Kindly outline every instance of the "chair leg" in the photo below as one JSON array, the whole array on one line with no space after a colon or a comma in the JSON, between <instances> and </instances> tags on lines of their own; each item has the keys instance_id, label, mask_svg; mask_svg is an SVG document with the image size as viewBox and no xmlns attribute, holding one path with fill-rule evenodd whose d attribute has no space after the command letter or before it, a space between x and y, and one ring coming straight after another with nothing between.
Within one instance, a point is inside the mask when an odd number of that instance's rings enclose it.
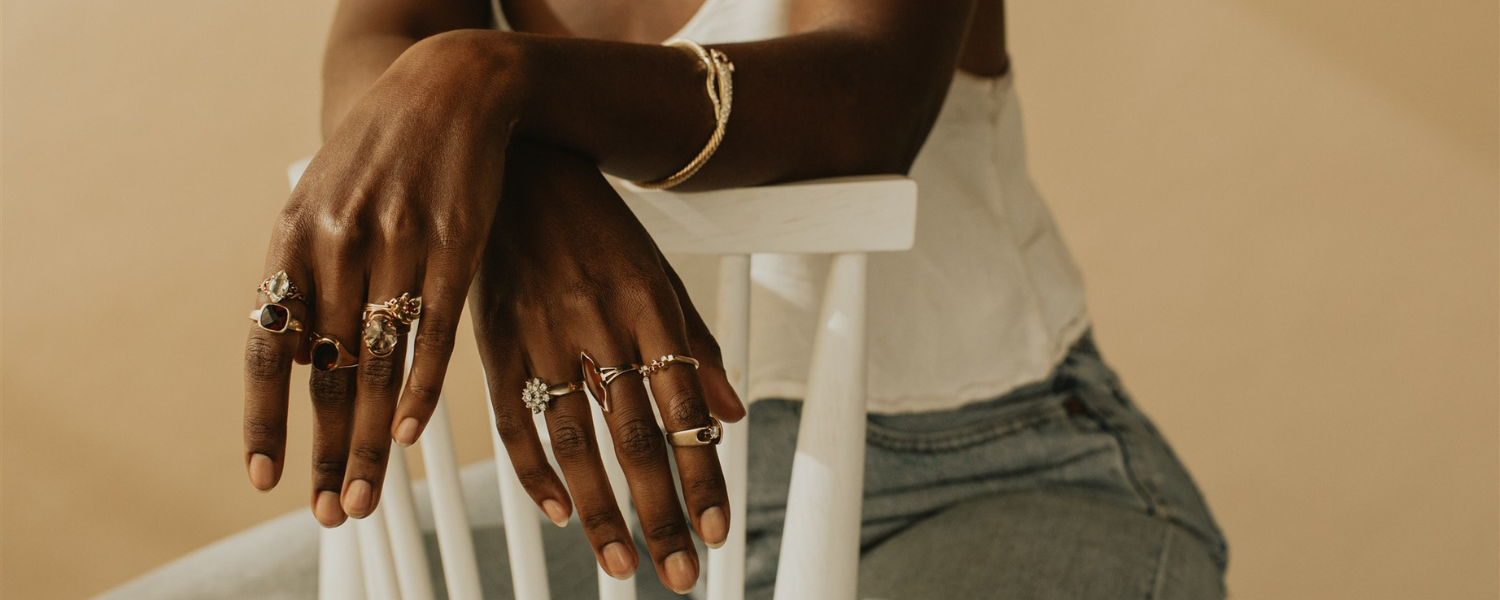
<instances>
[{"instance_id":1,"label":"chair leg","mask_svg":"<svg viewBox=\"0 0 1500 600\"><path fill-rule=\"evenodd\" d=\"M857 589L865 440L867 347L865 324L866 255L861 253L835 254L830 271L813 352L811 370L798 435L775 590L775 599L854 600Z\"/></svg>"},{"instance_id":2,"label":"chair leg","mask_svg":"<svg viewBox=\"0 0 1500 600\"><path fill-rule=\"evenodd\" d=\"M515 598L519 600L547 600L550 595L540 523L534 503L518 479L502 440L494 427L490 427L500 491L503 518ZM486 395L490 394L486 383Z\"/></svg>"},{"instance_id":3,"label":"chair leg","mask_svg":"<svg viewBox=\"0 0 1500 600\"><path fill-rule=\"evenodd\" d=\"M405 448L393 444L382 494L382 500L379 511L384 514L389 535L399 589L403 600L433 600L435 596L422 535L417 516Z\"/></svg>"},{"instance_id":4,"label":"chair leg","mask_svg":"<svg viewBox=\"0 0 1500 600\"><path fill-rule=\"evenodd\" d=\"M480 600L482 595L475 552L464 503L453 444L447 398L441 397L420 442L429 482L433 514L448 595L451 600Z\"/></svg>"},{"instance_id":5,"label":"chair leg","mask_svg":"<svg viewBox=\"0 0 1500 600\"><path fill-rule=\"evenodd\" d=\"M610 431L601 411L591 411L601 460L605 468L615 500L625 520L629 532L638 527L638 522L631 507L631 498L628 485L616 455ZM596 567L599 586L599 596L601 600L636 600L635 578L643 571L651 574L653 567L649 556L642 555L636 574L624 580L616 579L604 571L602 567Z\"/></svg>"},{"instance_id":6,"label":"chair leg","mask_svg":"<svg viewBox=\"0 0 1500 600\"><path fill-rule=\"evenodd\" d=\"M364 600L366 595L362 571L358 536L353 527L346 523L344 526L328 529L322 529L320 535L318 596L320 600Z\"/></svg>"},{"instance_id":7,"label":"chair leg","mask_svg":"<svg viewBox=\"0 0 1500 600\"><path fill-rule=\"evenodd\" d=\"M344 526L353 527L358 533L361 560L367 596L370 600L401 600L389 534L385 524L384 506L380 506L364 519L347 521Z\"/></svg>"},{"instance_id":8,"label":"chair leg","mask_svg":"<svg viewBox=\"0 0 1500 600\"><path fill-rule=\"evenodd\" d=\"M725 425L724 440L718 449L729 496L731 523L727 539L723 547L708 552L708 599L713 600L744 600L748 438L748 420ZM717 321L714 331L720 345L725 368L730 382L741 398L748 400L748 372L750 301L751 285L750 272L752 256L747 255L731 255L720 258Z\"/></svg>"}]
</instances>

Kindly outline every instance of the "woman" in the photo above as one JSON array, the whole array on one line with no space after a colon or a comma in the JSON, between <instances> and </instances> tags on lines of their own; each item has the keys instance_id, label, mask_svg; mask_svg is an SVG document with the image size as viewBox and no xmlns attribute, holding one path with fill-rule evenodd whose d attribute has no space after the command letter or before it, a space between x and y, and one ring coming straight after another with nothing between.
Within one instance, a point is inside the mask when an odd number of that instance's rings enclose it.
<instances>
[{"instance_id":1,"label":"woman","mask_svg":"<svg viewBox=\"0 0 1500 600\"><path fill-rule=\"evenodd\" d=\"M730 507L714 449L715 421L743 419L748 411L726 381L716 346L671 267L599 171L660 188L704 190L854 174L909 173L921 188L916 245L912 251L872 256L869 267L871 370L861 594L878 598L1221 598L1227 547L1192 481L1092 345L1080 276L1026 173L999 0L661 0L627 3L532 0L341 2L325 57L324 148L316 155L275 228L247 350L246 461L250 481L262 491L276 485L283 467L287 394L293 360L315 364L310 386L316 409L311 512L324 527L369 514L379 503L389 444L418 440L437 401L462 307L468 299L492 393L497 426L521 480L544 515L565 526L576 512L586 538L548 544L554 577L588 582L589 560L622 579L645 565L671 591L689 592L702 573L694 537L711 547L724 542L731 518L748 519L750 597L767 597L771 589L809 347L825 263L815 257L759 256L754 267L750 506ZM580 383L600 396L643 533L633 540L609 487ZM305 591L306 580L281 574L243 581L239 595ZM544 411L561 479L532 428L528 406ZM636 366L667 356L646 371L670 444L665 442ZM413 349L399 333L420 313ZM312 561L306 550L281 555L283 564ZM499 597L510 592L492 581L486 591ZM414 352L409 379L398 367Z\"/></svg>"}]
</instances>

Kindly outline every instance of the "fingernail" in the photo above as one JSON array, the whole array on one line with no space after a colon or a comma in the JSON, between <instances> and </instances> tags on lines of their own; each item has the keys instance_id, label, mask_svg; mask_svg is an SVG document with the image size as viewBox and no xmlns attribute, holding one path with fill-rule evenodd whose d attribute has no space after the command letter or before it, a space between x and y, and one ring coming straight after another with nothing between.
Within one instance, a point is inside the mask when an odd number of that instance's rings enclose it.
<instances>
[{"instance_id":1,"label":"fingernail","mask_svg":"<svg viewBox=\"0 0 1500 600\"><path fill-rule=\"evenodd\" d=\"M339 495L335 492L326 490L319 493L315 503L314 516L323 526L329 528L336 527L345 521L346 515L340 506Z\"/></svg>"},{"instance_id":2,"label":"fingernail","mask_svg":"<svg viewBox=\"0 0 1500 600\"><path fill-rule=\"evenodd\" d=\"M605 571L613 577L623 580L628 578L634 573L631 556L622 542L614 542L609 544L604 548L603 553L605 560Z\"/></svg>"},{"instance_id":3,"label":"fingernail","mask_svg":"<svg viewBox=\"0 0 1500 600\"><path fill-rule=\"evenodd\" d=\"M357 518L361 518L367 515L370 511L369 505L371 500L371 486L366 480L354 480L349 486L344 497L344 509L348 515Z\"/></svg>"},{"instance_id":4,"label":"fingernail","mask_svg":"<svg viewBox=\"0 0 1500 600\"><path fill-rule=\"evenodd\" d=\"M697 579L697 564L693 557L686 551L679 551L667 557L664 562L666 573L667 584L675 592L681 594L687 594L695 587Z\"/></svg>"},{"instance_id":5,"label":"fingernail","mask_svg":"<svg viewBox=\"0 0 1500 600\"><path fill-rule=\"evenodd\" d=\"M542 507L545 513L559 528L566 527L568 521L568 516L566 510L558 501L548 499L544 501Z\"/></svg>"},{"instance_id":6,"label":"fingernail","mask_svg":"<svg viewBox=\"0 0 1500 600\"><path fill-rule=\"evenodd\" d=\"M728 529L727 519L722 508L718 507L711 507L703 512L700 517L701 534L705 543L711 548L717 549L723 546L727 537Z\"/></svg>"},{"instance_id":7,"label":"fingernail","mask_svg":"<svg viewBox=\"0 0 1500 600\"><path fill-rule=\"evenodd\" d=\"M263 454L257 453L251 455L249 463L249 477L252 485L261 491L269 491L275 484L274 465L269 457Z\"/></svg>"},{"instance_id":8,"label":"fingernail","mask_svg":"<svg viewBox=\"0 0 1500 600\"><path fill-rule=\"evenodd\" d=\"M401 422L397 427L395 439L398 443L404 447L409 446L415 442L419 433L419 424L416 418L408 417Z\"/></svg>"}]
</instances>

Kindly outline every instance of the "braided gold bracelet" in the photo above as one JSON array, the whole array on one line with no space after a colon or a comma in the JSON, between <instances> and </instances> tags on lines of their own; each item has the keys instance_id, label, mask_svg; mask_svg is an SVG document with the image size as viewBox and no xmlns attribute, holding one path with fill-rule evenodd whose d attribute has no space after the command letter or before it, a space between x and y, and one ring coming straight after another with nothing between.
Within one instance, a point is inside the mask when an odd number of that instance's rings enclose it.
<instances>
[{"instance_id":1,"label":"braided gold bracelet","mask_svg":"<svg viewBox=\"0 0 1500 600\"><path fill-rule=\"evenodd\" d=\"M724 137L732 105L732 76L734 67L725 54L718 50L707 50L694 41L682 38L674 38L663 43L663 45L685 48L697 56L707 69L706 88L715 113L716 123L715 129L705 147L689 164L677 172L665 178L648 182L633 182L636 186L647 189L669 189L687 180L701 169L718 148Z\"/></svg>"}]
</instances>

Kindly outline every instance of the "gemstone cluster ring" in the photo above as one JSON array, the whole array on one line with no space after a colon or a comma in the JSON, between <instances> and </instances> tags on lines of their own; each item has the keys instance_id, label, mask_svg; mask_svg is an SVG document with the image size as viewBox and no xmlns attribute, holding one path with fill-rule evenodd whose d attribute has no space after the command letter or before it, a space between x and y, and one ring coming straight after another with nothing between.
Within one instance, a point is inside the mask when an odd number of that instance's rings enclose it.
<instances>
[{"instance_id":1,"label":"gemstone cluster ring","mask_svg":"<svg viewBox=\"0 0 1500 600\"><path fill-rule=\"evenodd\" d=\"M292 283L284 270L280 270L263 281L258 288L258 292L265 294L274 305L285 300L307 301L300 290Z\"/></svg>"},{"instance_id":2,"label":"gemstone cluster ring","mask_svg":"<svg viewBox=\"0 0 1500 600\"><path fill-rule=\"evenodd\" d=\"M576 382L566 382L549 385L539 378L531 378L525 382L522 392L522 399L525 406L535 414L545 411L550 405L552 399L583 390L583 384Z\"/></svg>"},{"instance_id":3,"label":"gemstone cluster ring","mask_svg":"<svg viewBox=\"0 0 1500 600\"><path fill-rule=\"evenodd\" d=\"M364 314L364 323L361 334L362 340L366 348L376 357L386 357L393 353L401 336L412 321L420 317L422 306L422 297L414 297L406 292L383 303L366 304Z\"/></svg>"},{"instance_id":4,"label":"gemstone cluster ring","mask_svg":"<svg viewBox=\"0 0 1500 600\"><path fill-rule=\"evenodd\" d=\"M668 443L675 447L691 447L717 445L722 441L723 431L722 423L717 419L709 416L710 424L706 426L675 432L666 433Z\"/></svg>"},{"instance_id":5,"label":"gemstone cluster ring","mask_svg":"<svg viewBox=\"0 0 1500 600\"><path fill-rule=\"evenodd\" d=\"M628 364L610 367L599 367L597 362L585 351L580 354L580 359L584 383L600 405L603 412L610 413L612 406L608 389L609 384L625 374L642 371L644 365L634 364Z\"/></svg>"}]
</instances>

